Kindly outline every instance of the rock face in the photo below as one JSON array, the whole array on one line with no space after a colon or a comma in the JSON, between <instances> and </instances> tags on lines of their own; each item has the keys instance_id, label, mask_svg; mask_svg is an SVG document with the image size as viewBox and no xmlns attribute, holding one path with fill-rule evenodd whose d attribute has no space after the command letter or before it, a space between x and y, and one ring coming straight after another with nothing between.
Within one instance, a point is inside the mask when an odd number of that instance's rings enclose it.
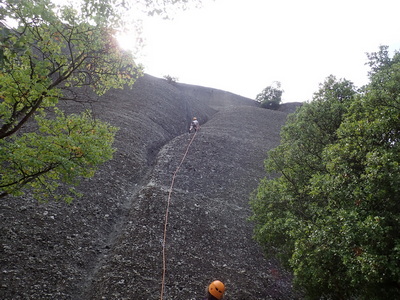
<instances>
[{"instance_id":1,"label":"rock face","mask_svg":"<svg viewBox=\"0 0 400 300\"><path fill-rule=\"evenodd\" d=\"M253 100L215 89L182 84L170 84L163 80L146 75L137 82L132 90L117 90L106 94L93 107L97 117L120 128L116 138L114 159L103 165L94 178L83 180L79 188L85 195L70 205L55 202L39 203L27 197L3 199L0 205L1 247L0 299L160 299L163 267L163 237L166 232L165 253L165 288L164 299L203 299L205 288L210 281L218 279L225 283L227 290L225 299L295 299L300 298L292 289L290 276L275 262L264 258L260 248L252 239L252 224L246 220L251 214L248 202L249 196L264 175L263 162L267 151L279 144L279 132L288 115L297 105L274 111L259 108ZM202 127L195 135L186 133L192 116L197 116ZM74 111L77 104L68 104L65 109ZM182 161L180 168L171 187L173 175ZM167 231L163 231L167 215L168 220Z\"/></svg>"}]
</instances>

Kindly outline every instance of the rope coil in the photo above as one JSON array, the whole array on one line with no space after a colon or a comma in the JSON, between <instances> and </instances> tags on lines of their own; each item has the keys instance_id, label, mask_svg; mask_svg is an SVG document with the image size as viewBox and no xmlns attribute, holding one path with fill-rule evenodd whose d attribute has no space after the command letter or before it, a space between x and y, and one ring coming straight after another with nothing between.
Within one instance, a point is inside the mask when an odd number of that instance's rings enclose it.
<instances>
[{"instance_id":1,"label":"rope coil","mask_svg":"<svg viewBox=\"0 0 400 300\"><path fill-rule=\"evenodd\" d=\"M175 178L178 172L186 157L190 147L197 133L197 131L195 131L195 132L189 143L183 156L178 166L173 174L171 184L169 191L166 209L164 227L164 232L162 245L163 267L162 278L161 291L160 300L163 300L165 287L166 264L166 241L167 231L168 219L170 202L173 188L175 182Z\"/></svg>"}]
</instances>

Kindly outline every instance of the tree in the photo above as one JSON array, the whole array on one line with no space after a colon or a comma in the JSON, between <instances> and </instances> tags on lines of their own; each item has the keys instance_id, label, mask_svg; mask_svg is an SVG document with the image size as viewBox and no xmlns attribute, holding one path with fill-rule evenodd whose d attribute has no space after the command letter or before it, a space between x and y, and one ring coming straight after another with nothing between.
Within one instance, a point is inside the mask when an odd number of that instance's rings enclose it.
<instances>
[{"instance_id":1,"label":"tree","mask_svg":"<svg viewBox=\"0 0 400 300\"><path fill-rule=\"evenodd\" d=\"M278 173L282 176L263 179L259 187L257 197L251 201L255 213L252 219L257 223L256 234L256 239L265 247L267 252L279 256L283 262L287 263L293 252L295 240L290 237L291 231L299 226L299 221L304 218L310 218L310 212L306 211L309 198L308 182L314 173L324 172L325 167L321 163L322 150L326 145L334 142L337 138L336 131L342 120L344 114L347 110L351 97L355 92L352 83L346 80L337 81L335 77L331 76L320 86L320 91L314 95L314 101L303 105L297 114L290 115L286 124L282 129L281 136L281 144L269 152L266 162L266 171L272 175ZM327 92L337 85L343 86L343 93Z\"/></svg>"},{"instance_id":2,"label":"tree","mask_svg":"<svg viewBox=\"0 0 400 300\"><path fill-rule=\"evenodd\" d=\"M0 137L0 198L9 195L22 195L27 188L33 196L39 199L58 198L56 191L61 182L72 183L82 176L92 176L99 165L111 158L114 151L112 145L116 128L93 118L89 111L76 115L65 115L58 106L59 101L71 101L90 102L95 100L95 96L101 95L110 89L133 85L137 78L142 75L142 68L134 63L132 54L122 51L118 46L114 37L117 31L123 30L125 22L123 12L133 3L146 5L150 14L156 13L165 14L166 10L164 6L156 5L150 0L139 1L109 0L96 1L90 0L83 0L72 5L55 6L50 0L9 0L0 2ZM186 5L189 0L163 2ZM70 201L75 190L71 189L71 193L63 199ZM18 25L12 26L5 26L10 20ZM79 2L82 7L75 7Z\"/></svg>"},{"instance_id":3,"label":"tree","mask_svg":"<svg viewBox=\"0 0 400 300\"><path fill-rule=\"evenodd\" d=\"M175 84L178 80L178 78L176 77L174 77L170 75L165 75L163 76L165 80L168 80L166 81L170 84Z\"/></svg>"},{"instance_id":4,"label":"tree","mask_svg":"<svg viewBox=\"0 0 400 300\"><path fill-rule=\"evenodd\" d=\"M339 141L325 149L325 159L328 172L318 177L318 184L313 185L313 193L317 198L323 192L331 203L335 203L335 215L346 214L337 223L336 227L342 229L346 226L346 229L337 240L342 246L340 258L349 283L349 291L365 299L379 299L398 298L400 294L400 265L399 261L400 229L399 215L400 207L398 200L400 172L399 166L400 160L399 136L400 130L400 56L398 52L390 59L386 45L379 52L369 55L371 70L369 83L351 105L348 115L338 130ZM344 272L336 276L344 276Z\"/></svg>"},{"instance_id":5,"label":"tree","mask_svg":"<svg viewBox=\"0 0 400 300\"><path fill-rule=\"evenodd\" d=\"M119 88L125 85L132 85L141 73L141 69L135 66L130 55L119 50L113 37L114 31L112 26L117 24L117 19L111 20L111 15L101 13L100 9L96 11L87 3L82 12L75 10L71 5L58 8L48 0L11 0L2 5L1 19L9 18L18 22L17 28L2 27L2 56L0 82L0 141L1 151L0 198L9 195L21 195L24 188L29 188L37 199L58 198L55 192L60 180L71 184L80 176L92 176L98 165L110 159L114 151L112 145L116 128L96 120L87 112L77 115L66 115L56 107L59 100L82 101L77 94L77 89L90 88L100 95L112 88ZM91 15L84 14L85 9L90 9ZM64 198L68 201L71 199L71 194Z\"/></svg>"},{"instance_id":6,"label":"tree","mask_svg":"<svg viewBox=\"0 0 400 300\"><path fill-rule=\"evenodd\" d=\"M271 86L267 86L263 91L256 96L256 101L258 101L261 105L261 107L269 109L274 109L274 110L278 109L281 102L281 98L284 91L281 88L281 83L277 81L275 81Z\"/></svg>"},{"instance_id":7,"label":"tree","mask_svg":"<svg viewBox=\"0 0 400 300\"><path fill-rule=\"evenodd\" d=\"M369 55L372 70L370 74L371 82L357 93L348 81L336 82L331 77L314 96L314 101L303 106L297 114L292 116L282 132L282 143L270 152L266 164L268 171L278 173L278 177L263 180L252 200L254 214L252 218L256 223L255 237L264 247L268 254L279 253L283 262L294 271L295 284L305 290L309 299L385 299L398 298L400 294L400 224L399 220L400 206L398 200L400 172L399 168L400 158L399 143L400 123L399 119L400 105L400 56L397 52L391 60L386 47L382 47L380 52Z\"/></svg>"}]
</instances>

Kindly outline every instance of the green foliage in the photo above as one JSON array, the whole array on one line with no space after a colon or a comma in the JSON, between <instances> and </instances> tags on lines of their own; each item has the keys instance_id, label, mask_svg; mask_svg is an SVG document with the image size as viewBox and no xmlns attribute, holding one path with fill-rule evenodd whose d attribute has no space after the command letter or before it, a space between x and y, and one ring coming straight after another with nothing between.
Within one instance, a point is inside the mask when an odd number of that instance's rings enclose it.
<instances>
[{"instance_id":1,"label":"green foliage","mask_svg":"<svg viewBox=\"0 0 400 300\"><path fill-rule=\"evenodd\" d=\"M1 187L4 193L15 195L22 195L22 188L29 187L38 200L44 200L49 198L58 199L63 197L57 195L56 191L60 181L70 184L78 183L78 176L92 177L98 165L112 158L113 150L112 145L116 128L102 122L95 121L88 111L79 115L71 115L65 116L60 110L56 109L57 117L48 119L44 113L38 114L35 118L39 128L39 132L30 132L0 140L0 161L2 162ZM69 195L63 199L69 201L73 198Z\"/></svg>"},{"instance_id":2,"label":"green foliage","mask_svg":"<svg viewBox=\"0 0 400 300\"><path fill-rule=\"evenodd\" d=\"M164 78L165 79L166 79L169 84L175 84L178 80L178 78L177 77L173 77L169 75L165 75Z\"/></svg>"},{"instance_id":3,"label":"green foliage","mask_svg":"<svg viewBox=\"0 0 400 300\"><path fill-rule=\"evenodd\" d=\"M59 181L71 183L81 176L87 177L92 176L97 166L112 157L113 150L112 143L116 129L108 124L96 121L86 111L80 115L65 116L62 112L55 108L59 100L69 100L90 101L78 98L76 88L90 88L98 95L104 94L107 90L132 85L141 73L141 69L135 66L132 56L120 50L113 36L115 32L114 27L120 24L118 16L114 16L105 7L114 1L102 1L98 11L94 2L87 1L84 8L79 10L71 6L56 7L48 0L10 0L5 3L1 11L1 19L10 18L19 23L16 28L3 27L1 31L0 116L0 163L1 167L0 180L0 197L10 194L20 196L25 188L29 188L32 195L39 199L56 198L55 191ZM90 7L90 14L85 13Z\"/></svg>"},{"instance_id":4,"label":"green foliage","mask_svg":"<svg viewBox=\"0 0 400 300\"><path fill-rule=\"evenodd\" d=\"M256 224L255 238L262 244L269 255L278 254L282 261L294 271L296 285L302 288L310 299L394 299L400 297L400 204L398 200L400 176L400 54L396 53L392 59L388 55L387 47L382 47L379 53L369 55L371 69L370 76L371 82L357 93L350 82L329 77L314 96L314 100L301 108L298 113L292 115L282 131L282 143L269 153L266 163L267 171L278 176L264 179L259 186L257 195L252 198L253 218Z\"/></svg>"},{"instance_id":5,"label":"green foliage","mask_svg":"<svg viewBox=\"0 0 400 300\"><path fill-rule=\"evenodd\" d=\"M167 0L162 2L146 0L127 1L123 0L84 0L65 5L54 5L51 0L9 0L0 2L0 75L0 198L9 195L21 195L28 188L31 195L41 200L63 198L56 195L56 191L62 181L68 184L75 183L79 177L91 177L100 164L110 159L114 150L112 146L116 128L96 120L87 112L77 115L67 116L57 108L58 100L71 101L90 102L110 89L127 87L131 87L142 72L141 67L135 65L132 54L122 51L118 46L114 36L128 27L134 11L141 11L166 17L171 7L185 8L191 3L201 3L201 0ZM75 192L71 189L71 196L64 196L65 200L70 201ZM18 25L5 26L7 22Z\"/></svg>"},{"instance_id":6,"label":"green foliage","mask_svg":"<svg viewBox=\"0 0 400 300\"><path fill-rule=\"evenodd\" d=\"M314 173L324 172L325 168L321 163L321 153L324 146L335 141L337 138L335 133L349 104L338 99L343 98L342 94L331 94L326 98L322 97L324 90L329 90L332 86L337 84L348 88L343 91L347 95L355 92L351 83L345 80L338 81L331 75L321 87L320 91L315 98L314 102L304 104L297 114L290 115L287 123L283 128L281 134L282 140L279 146L269 152L266 162L266 170L272 174L277 173L283 175L273 179L264 179L260 185L257 196L252 205L256 213L253 217L257 224L259 233L256 237L271 252L280 256L284 262L288 261L294 248L294 241L289 237L295 233L290 231L299 227L303 216L309 218L312 212L308 211L307 204L309 191L308 182ZM267 243L266 241L271 239L278 244Z\"/></svg>"},{"instance_id":7,"label":"green foliage","mask_svg":"<svg viewBox=\"0 0 400 300\"><path fill-rule=\"evenodd\" d=\"M281 102L281 98L284 91L281 88L281 83L279 82L274 82L274 84L265 88L263 91L256 96L256 101L258 101L261 105L261 107L269 109L274 109L274 110L278 109Z\"/></svg>"}]
</instances>

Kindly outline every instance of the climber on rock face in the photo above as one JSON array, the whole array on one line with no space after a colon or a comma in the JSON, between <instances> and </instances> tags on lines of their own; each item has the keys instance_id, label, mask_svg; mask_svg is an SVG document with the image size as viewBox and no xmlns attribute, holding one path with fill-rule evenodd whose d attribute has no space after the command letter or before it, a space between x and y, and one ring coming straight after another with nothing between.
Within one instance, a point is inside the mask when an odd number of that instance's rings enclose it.
<instances>
[{"instance_id":1,"label":"climber on rock face","mask_svg":"<svg viewBox=\"0 0 400 300\"><path fill-rule=\"evenodd\" d=\"M190 134L192 131L193 129L196 133L199 128L200 128L199 123L196 117L193 117L193 119L190 125L189 132Z\"/></svg>"},{"instance_id":2,"label":"climber on rock face","mask_svg":"<svg viewBox=\"0 0 400 300\"><path fill-rule=\"evenodd\" d=\"M209 285L206 292L207 296L206 296L205 300L219 300L223 299L223 297L225 290L225 286L221 281L217 280L215 280Z\"/></svg>"}]
</instances>

